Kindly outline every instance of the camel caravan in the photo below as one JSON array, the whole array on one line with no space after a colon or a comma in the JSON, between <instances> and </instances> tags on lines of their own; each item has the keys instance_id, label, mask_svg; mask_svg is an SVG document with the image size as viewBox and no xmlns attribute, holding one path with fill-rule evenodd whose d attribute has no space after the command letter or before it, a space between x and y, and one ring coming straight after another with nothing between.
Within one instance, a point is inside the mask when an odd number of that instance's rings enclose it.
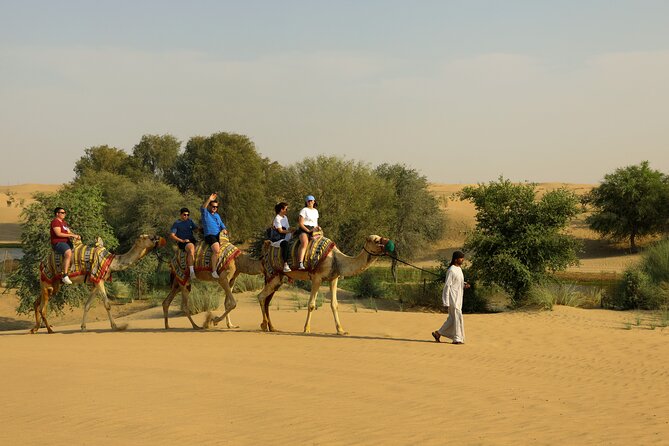
<instances>
[{"instance_id":1,"label":"camel caravan","mask_svg":"<svg viewBox=\"0 0 669 446\"><path fill-rule=\"evenodd\" d=\"M338 316L337 285L339 277L349 277L362 273L380 257L394 251L394 244L391 240L375 235L368 236L360 253L352 257L341 252L333 241L325 237L318 223L318 213L314 196L308 195L300 215L298 227L291 228L286 217L287 203L278 203L275 208L277 215L262 246L259 260L243 252L229 241L227 229L218 214L217 194L211 194L200 209L202 216L200 228L190 218L190 211L186 208L180 209L180 217L171 228L170 237L178 246L170 262L170 291L162 303L165 329L169 329L169 307L177 294L181 292L182 306L193 329L210 328L225 319L228 328L239 328L231 323L230 314L237 304L232 291L236 279L240 273L264 276L264 286L257 296L262 316L261 330L271 332L276 331L269 314L270 302L285 278L311 282L304 333L310 333L312 312L316 307L316 299L319 288L325 280L330 283L331 305L337 334L346 335ZM141 235L127 253L116 255L109 253L99 239L95 246L86 246L80 242L80 237L72 232L63 219L65 212L63 208L56 208L51 227L52 250L40 264L40 296L34 304L36 324L29 332L36 333L43 322L49 334L54 331L45 318L49 298L55 295L63 284L86 283L93 287L85 304L81 330L86 331L86 316L94 297L99 294L103 302L113 330L125 329L116 324L111 314L109 302L104 284L111 279L112 272L126 269L153 250L166 244L163 237ZM225 293L224 312L215 318L210 311L202 327L195 323L188 309L188 300L193 281L217 282ZM193 233L200 229L205 239L197 241Z\"/></svg>"}]
</instances>

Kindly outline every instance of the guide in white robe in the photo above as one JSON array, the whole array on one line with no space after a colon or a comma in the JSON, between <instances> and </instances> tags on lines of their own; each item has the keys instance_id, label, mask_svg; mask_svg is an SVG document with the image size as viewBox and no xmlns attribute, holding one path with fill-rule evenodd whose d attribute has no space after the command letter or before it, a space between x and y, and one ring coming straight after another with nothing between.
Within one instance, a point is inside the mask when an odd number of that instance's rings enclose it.
<instances>
[{"instance_id":1,"label":"guide in white robe","mask_svg":"<svg viewBox=\"0 0 669 446\"><path fill-rule=\"evenodd\" d=\"M453 265L448 268L446 275L445 283L442 294L442 301L444 306L448 307L448 318L437 332L440 335L449 338L454 342L459 343L464 343L465 339L464 330L464 324L462 312L462 305L465 285L464 276L461 268L457 265Z\"/></svg>"}]
</instances>

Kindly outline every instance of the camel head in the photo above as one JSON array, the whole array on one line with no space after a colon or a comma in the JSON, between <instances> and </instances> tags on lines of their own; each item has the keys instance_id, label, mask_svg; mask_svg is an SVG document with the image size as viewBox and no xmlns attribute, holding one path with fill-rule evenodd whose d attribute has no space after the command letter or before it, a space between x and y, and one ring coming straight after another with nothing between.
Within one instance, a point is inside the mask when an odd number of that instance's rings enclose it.
<instances>
[{"instance_id":1,"label":"camel head","mask_svg":"<svg viewBox=\"0 0 669 446\"><path fill-rule=\"evenodd\" d=\"M376 256L380 256L385 255L389 252L394 251L394 243L390 239L376 235L371 235L367 237L364 247L365 251L370 254Z\"/></svg>"},{"instance_id":2,"label":"camel head","mask_svg":"<svg viewBox=\"0 0 669 446\"><path fill-rule=\"evenodd\" d=\"M144 234L139 236L134 245L136 247L145 250L150 250L154 249L158 247L162 247L166 245L166 241L163 237L157 236L151 236Z\"/></svg>"}]
</instances>

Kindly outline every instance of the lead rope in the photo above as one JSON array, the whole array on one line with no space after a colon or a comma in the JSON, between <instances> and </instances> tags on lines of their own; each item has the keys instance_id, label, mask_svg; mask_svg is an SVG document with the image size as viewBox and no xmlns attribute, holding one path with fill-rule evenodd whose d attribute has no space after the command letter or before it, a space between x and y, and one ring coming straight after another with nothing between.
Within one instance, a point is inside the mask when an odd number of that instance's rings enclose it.
<instances>
[{"instance_id":1,"label":"lead rope","mask_svg":"<svg viewBox=\"0 0 669 446\"><path fill-rule=\"evenodd\" d=\"M363 248L369 255L374 256L387 256L399 262L419 270L433 275L437 277L440 277L440 275L428 270L419 267L408 262L402 260L397 257L393 256L390 255L384 252L383 254L376 254L369 251L365 247Z\"/></svg>"}]
</instances>

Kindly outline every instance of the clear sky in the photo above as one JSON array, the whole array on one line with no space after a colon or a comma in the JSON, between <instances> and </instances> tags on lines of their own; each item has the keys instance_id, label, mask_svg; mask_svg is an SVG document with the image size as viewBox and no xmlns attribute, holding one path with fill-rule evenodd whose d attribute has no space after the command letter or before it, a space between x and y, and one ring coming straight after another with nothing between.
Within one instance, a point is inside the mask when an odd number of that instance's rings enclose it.
<instances>
[{"instance_id":1,"label":"clear sky","mask_svg":"<svg viewBox=\"0 0 669 446\"><path fill-rule=\"evenodd\" d=\"M190 137L224 131L249 135L262 155L285 165L319 154L336 155L377 165L383 162L408 164L436 183L472 183L490 181L502 175L515 181L555 181L595 183L613 169L647 160L653 168L669 173L669 2L665 0L595 1L362 0L190 1L18 1L0 0L0 184L55 183L72 180L74 164L87 147L106 144L130 151L144 134L172 134L185 143Z\"/></svg>"}]
</instances>

